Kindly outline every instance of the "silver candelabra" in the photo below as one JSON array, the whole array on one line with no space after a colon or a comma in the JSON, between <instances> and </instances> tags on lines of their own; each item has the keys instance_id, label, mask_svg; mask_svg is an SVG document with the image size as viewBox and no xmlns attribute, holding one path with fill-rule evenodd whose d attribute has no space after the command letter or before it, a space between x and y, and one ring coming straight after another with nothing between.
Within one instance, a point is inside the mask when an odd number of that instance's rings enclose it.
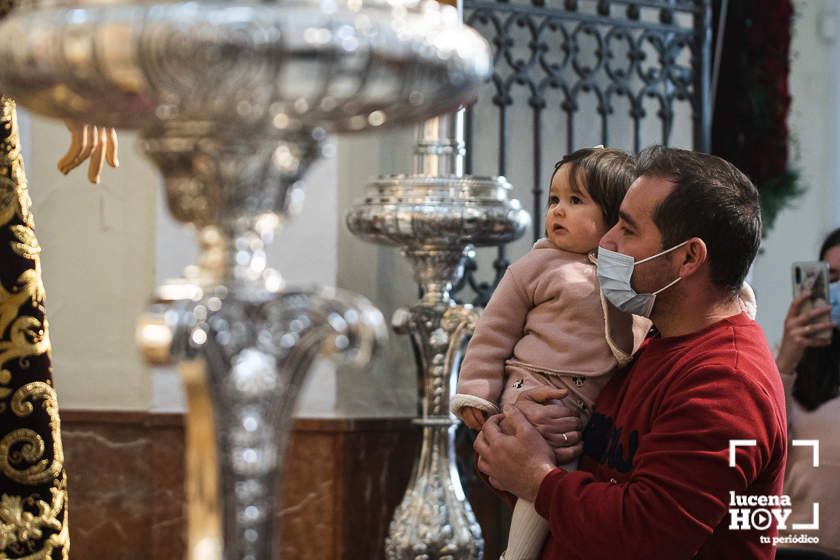
<instances>
[{"instance_id":1,"label":"silver candelabra","mask_svg":"<svg viewBox=\"0 0 840 560\"><path fill-rule=\"evenodd\" d=\"M365 198L354 204L347 216L347 224L352 233L367 241L400 247L410 262L423 293L421 300L410 308L397 310L391 323L396 333L410 334L421 380L420 389L421 417L414 421L423 428L422 444L409 485L393 517L386 542L386 555L389 560L481 560L483 544L480 528L466 499L455 467L454 434L457 422L449 411L449 402L465 342L472 333L479 311L470 306L455 304L450 293L453 285L462 276L464 252L470 246L497 245L515 240L522 235L530 222L530 217L510 195L511 185L502 177L463 176L463 111L430 119L418 127L414 174L381 177L368 186Z\"/></svg>"},{"instance_id":2,"label":"silver candelabra","mask_svg":"<svg viewBox=\"0 0 840 560\"><path fill-rule=\"evenodd\" d=\"M141 130L141 148L162 172L169 210L177 220L194 225L201 248L195 274L159 287L157 300L138 327L140 346L151 363L179 363L188 394L187 443L189 530L189 559L263 560L272 557L277 487L293 404L307 370L318 355L338 356L363 365L385 335L381 314L363 298L329 289L287 290L279 273L267 267L265 249L288 210L306 170L319 155L328 132L354 131L415 121L453 108L470 97L490 70L489 46L476 33L461 26L454 9L414 0L166 1L134 0L25 0L0 28L0 88L26 107L46 115Z\"/></svg>"}]
</instances>

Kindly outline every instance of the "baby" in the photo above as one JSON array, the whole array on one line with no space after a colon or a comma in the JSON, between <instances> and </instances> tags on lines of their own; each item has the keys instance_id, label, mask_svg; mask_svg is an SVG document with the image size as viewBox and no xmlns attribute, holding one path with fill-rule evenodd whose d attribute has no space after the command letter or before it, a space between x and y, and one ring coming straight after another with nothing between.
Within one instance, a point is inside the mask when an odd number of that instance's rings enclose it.
<instances>
[{"instance_id":1,"label":"baby","mask_svg":"<svg viewBox=\"0 0 840 560\"><path fill-rule=\"evenodd\" d=\"M634 178L634 159L623 151L599 148L577 150L556 164L551 180L545 223L546 237L536 242L531 251L509 267L478 322L461 367L457 393L451 400L451 410L472 429L480 430L488 414L498 413L504 404L513 403L522 391L543 385L569 389L564 404L579 411L584 426L588 420L596 398L615 370L628 362L650 327L649 320L622 313L610 305L601 295L596 276L595 254L600 238L617 222L620 203ZM538 558L548 530L547 524L528 501L519 500L515 506L505 560L532 560ZM574 464L563 466L568 470L577 468Z\"/></svg>"}]
</instances>

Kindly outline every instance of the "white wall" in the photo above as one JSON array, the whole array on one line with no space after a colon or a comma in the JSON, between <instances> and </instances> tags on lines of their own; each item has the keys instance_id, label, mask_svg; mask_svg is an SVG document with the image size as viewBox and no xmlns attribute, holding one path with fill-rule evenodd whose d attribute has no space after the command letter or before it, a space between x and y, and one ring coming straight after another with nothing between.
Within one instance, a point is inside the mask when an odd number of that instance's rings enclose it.
<instances>
[{"instance_id":1,"label":"white wall","mask_svg":"<svg viewBox=\"0 0 840 560\"><path fill-rule=\"evenodd\" d=\"M153 189L157 179L151 168L131 153L133 135L122 133L121 169L117 172L108 168L103 172L101 186L87 184L86 169L78 169L65 178L55 169L69 142L69 134L61 123L32 116L23 139L26 148L25 162L36 223L36 233L43 248L41 259L47 296L46 305L53 350L53 375L62 408L147 409L152 401L147 369L140 360L134 345L134 320L146 304L154 279L154 232L155 210Z\"/></svg>"},{"instance_id":2,"label":"white wall","mask_svg":"<svg viewBox=\"0 0 840 560\"><path fill-rule=\"evenodd\" d=\"M321 285L335 285L337 268L337 243L338 227L336 187L336 159L326 158L315 163L306 176L304 190L306 200L300 215L290 217L278 231L274 243L267 247L268 265L281 272L289 287ZM161 188L156 190L157 211L156 216L156 284L168 279L180 277L185 266L196 263L197 252L192 227L173 221L167 210ZM336 397L335 370L331 363L323 362L315 365L308 378L298 404L298 416L328 416L334 414ZM154 368L151 379L153 399L152 408L159 411L185 411L185 403L177 368ZM332 152L336 143L334 138L327 143L327 149Z\"/></svg>"},{"instance_id":3,"label":"white wall","mask_svg":"<svg viewBox=\"0 0 840 560\"><path fill-rule=\"evenodd\" d=\"M774 227L763 244L762 253L756 260L753 271L753 281L758 301L758 320L764 329L771 346L775 346L781 339L783 321L791 299L790 264L796 260L815 260L823 238L832 229L840 224L840 195L836 179L840 174L840 90L836 69L840 67L840 45L837 37L839 5L835 0L800 0L795 2L796 13L789 84L793 101L789 124L794 145L792 153L802 174L802 181L809 189L792 207L781 212Z\"/></svg>"},{"instance_id":4,"label":"white wall","mask_svg":"<svg viewBox=\"0 0 840 560\"><path fill-rule=\"evenodd\" d=\"M372 178L381 173L411 172L412 165L413 129L407 128L382 133L340 137L338 144L338 200L339 206L338 267L337 286L364 295L379 307L388 322L396 308L414 304L418 298L417 286L408 263L396 248L378 246L364 242L352 236L344 224L344 215L354 201L363 196L366 186ZM392 334L387 345L370 367L361 372L342 368L338 373L336 382L338 390L336 408L337 414L350 417L375 416L412 415L416 413L416 368L409 340L405 337Z\"/></svg>"}]
</instances>

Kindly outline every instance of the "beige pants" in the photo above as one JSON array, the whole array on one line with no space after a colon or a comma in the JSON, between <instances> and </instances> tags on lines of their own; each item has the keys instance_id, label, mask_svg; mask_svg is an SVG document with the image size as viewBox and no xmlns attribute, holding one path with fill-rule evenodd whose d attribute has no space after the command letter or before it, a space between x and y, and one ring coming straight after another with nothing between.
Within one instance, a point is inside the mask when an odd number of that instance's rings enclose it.
<instances>
[{"instance_id":1,"label":"beige pants","mask_svg":"<svg viewBox=\"0 0 840 560\"><path fill-rule=\"evenodd\" d=\"M526 390L544 386L569 389L569 395L562 401L564 405L579 413L584 426L589 421L596 398L612 376L612 372L599 376L591 377L567 375L532 371L517 364L508 363L505 369L505 382L500 399L500 408L507 404L514 404L520 393Z\"/></svg>"},{"instance_id":2,"label":"beige pants","mask_svg":"<svg viewBox=\"0 0 840 560\"><path fill-rule=\"evenodd\" d=\"M542 386L569 389L569 395L561 401L573 411L578 412L584 426L588 423L597 396L609 380L612 373L594 377L574 376L532 371L517 364L508 363L506 367L505 383L500 400L500 405L513 404L522 391ZM547 522L535 511L532 503L519 499L516 503L512 519L507 549L501 559L506 560L538 560L541 550L549 531ZM560 466L568 471L577 470L577 460L573 464Z\"/></svg>"}]
</instances>

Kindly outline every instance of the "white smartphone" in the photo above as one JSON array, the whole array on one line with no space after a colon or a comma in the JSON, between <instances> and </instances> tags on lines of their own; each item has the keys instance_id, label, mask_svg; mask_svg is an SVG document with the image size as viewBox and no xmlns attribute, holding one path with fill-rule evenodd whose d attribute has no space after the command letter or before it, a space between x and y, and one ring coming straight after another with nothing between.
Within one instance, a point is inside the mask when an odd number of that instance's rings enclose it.
<instances>
[{"instance_id":1,"label":"white smartphone","mask_svg":"<svg viewBox=\"0 0 840 560\"><path fill-rule=\"evenodd\" d=\"M822 261L804 261L793 263L792 268L793 294L794 298L798 297L802 291L809 290L812 295L805 301L800 309L800 314L808 312L816 308L825 306L829 304L829 268L827 263ZM831 338L831 330L817 332L810 336L816 338ZM818 318L816 322L821 322L826 319Z\"/></svg>"}]
</instances>

